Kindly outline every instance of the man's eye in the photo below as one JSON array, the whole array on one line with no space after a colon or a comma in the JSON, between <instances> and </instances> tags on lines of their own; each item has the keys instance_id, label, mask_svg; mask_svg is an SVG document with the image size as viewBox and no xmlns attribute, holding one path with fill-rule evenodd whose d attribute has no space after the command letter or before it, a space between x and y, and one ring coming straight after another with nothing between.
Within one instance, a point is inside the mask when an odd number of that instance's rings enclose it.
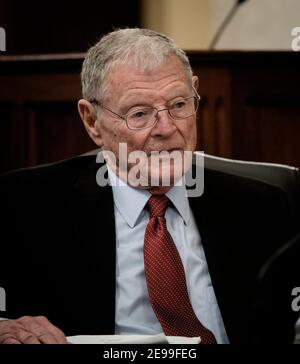
<instances>
[{"instance_id":1,"label":"man's eye","mask_svg":"<svg viewBox=\"0 0 300 364\"><path fill-rule=\"evenodd\" d=\"M130 114L130 118L135 119L140 119L147 116L149 113L149 111L147 110L139 110Z\"/></svg>"},{"instance_id":2,"label":"man's eye","mask_svg":"<svg viewBox=\"0 0 300 364\"><path fill-rule=\"evenodd\" d=\"M175 103L170 107L173 109L181 109L185 107L186 106L186 102L185 100L181 100Z\"/></svg>"}]
</instances>

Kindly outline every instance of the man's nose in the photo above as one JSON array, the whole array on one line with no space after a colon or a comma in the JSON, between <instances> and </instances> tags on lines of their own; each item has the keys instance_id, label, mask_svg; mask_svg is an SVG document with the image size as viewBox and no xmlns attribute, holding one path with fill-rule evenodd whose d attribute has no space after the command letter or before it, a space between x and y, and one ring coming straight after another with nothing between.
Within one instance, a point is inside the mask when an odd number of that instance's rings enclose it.
<instances>
[{"instance_id":1,"label":"man's nose","mask_svg":"<svg viewBox=\"0 0 300 364\"><path fill-rule=\"evenodd\" d=\"M174 125L174 121L170 115L167 108L164 109L162 109L158 110L157 115L157 121L155 125L152 130L152 136L163 136L165 137L170 135L173 134L176 129L176 126Z\"/></svg>"}]
</instances>

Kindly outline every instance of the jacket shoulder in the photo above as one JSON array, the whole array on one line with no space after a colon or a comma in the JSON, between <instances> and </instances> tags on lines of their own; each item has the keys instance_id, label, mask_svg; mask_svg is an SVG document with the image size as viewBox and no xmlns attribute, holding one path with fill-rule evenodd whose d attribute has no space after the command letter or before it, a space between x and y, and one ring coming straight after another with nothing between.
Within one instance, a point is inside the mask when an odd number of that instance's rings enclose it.
<instances>
[{"instance_id":1,"label":"jacket shoulder","mask_svg":"<svg viewBox=\"0 0 300 364\"><path fill-rule=\"evenodd\" d=\"M95 156L80 156L52 163L46 164L9 171L0 175L0 188L2 192L6 190L14 190L16 193L19 189L36 188L39 186L50 187L69 185L75 182L84 170L95 160Z\"/></svg>"}]
</instances>

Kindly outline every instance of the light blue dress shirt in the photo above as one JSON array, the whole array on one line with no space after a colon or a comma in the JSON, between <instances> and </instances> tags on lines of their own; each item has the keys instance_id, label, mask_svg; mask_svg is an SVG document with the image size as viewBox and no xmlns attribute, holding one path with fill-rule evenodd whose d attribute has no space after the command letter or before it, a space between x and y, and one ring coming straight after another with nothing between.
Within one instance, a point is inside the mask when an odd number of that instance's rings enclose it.
<instances>
[{"instance_id":1,"label":"light blue dress shirt","mask_svg":"<svg viewBox=\"0 0 300 364\"><path fill-rule=\"evenodd\" d=\"M116 236L116 303L115 334L145 334L150 335L164 332L149 301L144 269L143 247L145 230L149 220L149 214L145 206L150 196L148 191L134 188L124 184L109 168L109 178L112 184L115 208ZM175 206L167 208L165 215L168 230L172 237L182 260L186 276L188 290L192 306L198 318L203 325L213 332L218 343L229 343L219 308L216 299L199 233L185 193L185 186L175 186L166 194Z\"/></svg>"}]
</instances>

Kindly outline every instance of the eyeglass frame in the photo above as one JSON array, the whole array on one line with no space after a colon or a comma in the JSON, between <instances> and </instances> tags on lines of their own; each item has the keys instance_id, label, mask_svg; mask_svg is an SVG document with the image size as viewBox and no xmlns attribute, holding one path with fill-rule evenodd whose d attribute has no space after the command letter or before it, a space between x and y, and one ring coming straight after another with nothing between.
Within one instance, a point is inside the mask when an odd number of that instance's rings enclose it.
<instances>
[{"instance_id":1,"label":"eyeglass frame","mask_svg":"<svg viewBox=\"0 0 300 364\"><path fill-rule=\"evenodd\" d=\"M188 116L181 118L176 118L171 114L170 109L169 107L164 108L162 109L158 109L154 107L150 106L147 108L151 108L156 111L155 117L155 121L150 125L145 127L135 128L129 127L127 119L131 112L128 113L124 115L121 115L113 111L102 104L102 103L95 99L89 100L90 103L95 104L106 110L110 112L119 118L125 121L127 128L131 130L141 130L146 129L152 127L157 123L158 119L158 113L161 111L168 111L168 115L174 120L182 120L187 118L197 113L197 112L201 98L197 91L194 87L192 87L196 95L195 96L191 96L181 99L185 100L189 99L194 98L197 100L197 107L194 113Z\"/></svg>"}]
</instances>

